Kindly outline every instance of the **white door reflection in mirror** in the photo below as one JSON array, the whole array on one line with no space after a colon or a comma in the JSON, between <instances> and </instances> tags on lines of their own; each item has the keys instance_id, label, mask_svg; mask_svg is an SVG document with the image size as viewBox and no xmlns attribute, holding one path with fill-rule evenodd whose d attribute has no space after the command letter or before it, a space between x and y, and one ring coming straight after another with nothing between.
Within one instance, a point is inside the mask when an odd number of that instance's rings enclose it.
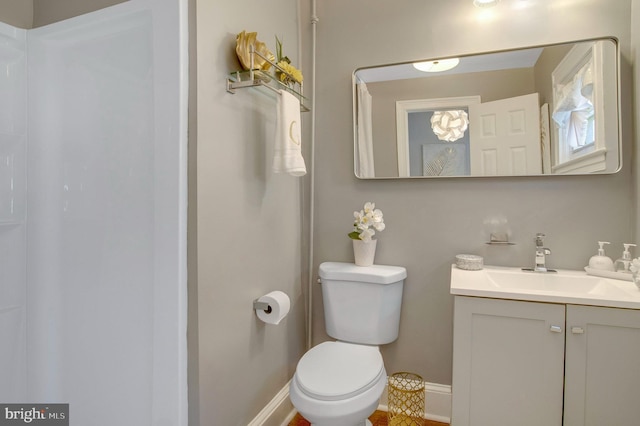
<instances>
[{"instance_id":1,"label":"white door reflection in mirror","mask_svg":"<svg viewBox=\"0 0 640 426\"><path fill-rule=\"evenodd\" d=\"M470 123L469 128L470 132L471 174L475 176L508 176L538 174L542 173L542 157L540 132L539 97L537 93L473 105L469 107Z\"/></svg>"},{"instance_id":2,"label":"white door reflection in mirror","mask_svg":"<svg viewBox=\"0 0 640 426\"><path fill-rule=\"evenodd\" d=\"M396 105L398 176L402 177L419 176L452 176L469 175L469 131L465 132L465 136L452 142L442 141L437 137L432 128L431 118L434 112L439 111L461 110L468 111L470 105L479 104L480 96L461 97L396 101Z\"/></svg>"}]
</instances>

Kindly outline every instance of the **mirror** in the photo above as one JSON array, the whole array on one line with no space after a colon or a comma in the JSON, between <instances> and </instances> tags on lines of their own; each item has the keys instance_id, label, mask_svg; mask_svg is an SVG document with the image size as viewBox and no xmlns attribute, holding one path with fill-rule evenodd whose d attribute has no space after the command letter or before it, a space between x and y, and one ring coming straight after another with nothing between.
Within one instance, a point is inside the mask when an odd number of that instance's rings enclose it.
<instances>
[{"instance_id":1,"label":"mirror","mask_svg":"<svg viewBox=\"0 0 640 426\"><path fill-rule=\"evenodd\" d=\"M385 178L507 176L614 173L621 168L621 144L619 136L618 53L616 40L607 38L424 61L359 68L353 74L355 175L359 178Z\"/></svg>"}]
</instances>

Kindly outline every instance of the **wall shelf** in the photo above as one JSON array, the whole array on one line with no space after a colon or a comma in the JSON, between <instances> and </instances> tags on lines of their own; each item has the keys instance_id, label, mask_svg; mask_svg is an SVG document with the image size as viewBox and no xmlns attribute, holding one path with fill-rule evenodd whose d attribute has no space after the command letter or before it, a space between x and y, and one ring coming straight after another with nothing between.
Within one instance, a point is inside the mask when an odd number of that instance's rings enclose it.
<instances>
[{"instance_id":1,"label":"wall shelf","mask_svg":"<svg viewBox=\"0 0 640 426\"><path fill-rule=\"evenodd\" d=\"M303 96L303 82L298 83L293 76L275 63L258 52L254 50L253 46L250 46L250 69L242 71L235 71L231 73L231 77L226 78L226 91L235 95L236 89L240 89L252 87L262 87L272 91L278 93L282 90L286 90L298 98L300 102L300 108L302 112L308 112L311 110L303 103L308 100ZM254 55L257 55L269 64L275 72L272 75L268 70L254 69ZM294 81L291 86L283 82L274 74L281 73L286 75L288 79Z\"/></svg>"}]
</instances>

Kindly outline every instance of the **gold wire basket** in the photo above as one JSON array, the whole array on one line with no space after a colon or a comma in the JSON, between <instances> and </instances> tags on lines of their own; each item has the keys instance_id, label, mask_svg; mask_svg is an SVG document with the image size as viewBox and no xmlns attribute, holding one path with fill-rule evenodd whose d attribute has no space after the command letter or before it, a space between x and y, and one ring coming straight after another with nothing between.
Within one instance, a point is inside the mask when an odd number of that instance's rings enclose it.
<instances>
[{"instance_id":1,"label":"gold wire basket","mask_svg":"<svg viewBox=\"0 0 640 426\"><path fill-rule=\"evenodd\" d=\"M388 426L423 426L424 422L423 415L425 411L425 386L422 377L413 373L403 372L399 372L391 375L388 379Z\"/></svg>"}]
</instances>

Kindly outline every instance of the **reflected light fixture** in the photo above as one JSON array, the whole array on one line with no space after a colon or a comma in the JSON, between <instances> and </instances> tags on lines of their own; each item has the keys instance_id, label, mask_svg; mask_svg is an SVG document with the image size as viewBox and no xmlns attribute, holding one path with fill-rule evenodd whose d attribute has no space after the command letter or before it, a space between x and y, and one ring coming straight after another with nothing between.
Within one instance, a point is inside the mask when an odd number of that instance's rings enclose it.
<instances>
[{"instance_id":1,"label":"reflected light fixture","mask_svg":"<svg viewBox=\"0 0 640 426\"><path fill-rule=\"evenodd\" d=\"M450 142L453 142L463 137L468 127L469 123L468 114L463 110L450 110L446 111L435 111L430 119L432 130L439 140Z\"/></svg>"},{"instance_id":2,"label":"reflected light fixture","mask_svg":"<svg viewBox=\"0 0 640 426\"><path fill-rule=\"evenodd\" d=\"M459 64L459 58L449 58L451 59L446 59L431 61L413 63L413 67L420 71L425 72L441 72L449 70L455 67Z\"/></svg>"},{"instance_id":3,"label":"reflected light fixture","mask_svg":"<svg viewBox=\"0 0 640 426\"><path fill-rule=\"evenodd\" d=\"M473 3L476 7L486 8L487 7L492 7L496 5L500 1L498 0L474 0Z\"/></svg>"}]
</instances>

